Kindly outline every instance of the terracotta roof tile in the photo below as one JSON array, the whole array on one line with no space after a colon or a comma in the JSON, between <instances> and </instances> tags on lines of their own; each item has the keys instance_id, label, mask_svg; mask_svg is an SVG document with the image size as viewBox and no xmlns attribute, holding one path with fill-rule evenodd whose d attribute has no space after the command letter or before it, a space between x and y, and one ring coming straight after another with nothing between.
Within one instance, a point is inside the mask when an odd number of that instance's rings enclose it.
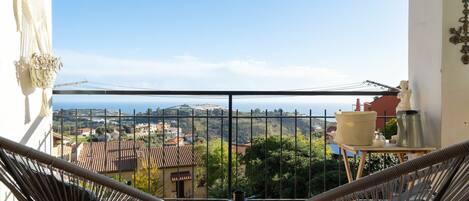
<instances>
[{"instance_id":1,"label":"terracotta roof tile","mask_svg":"<svg viewBox=\"0 0 469 201\"><path fill-rule=\"evenodd\" d=\"M121 141L119 149L119 142L115 141L109 142L101 142L85 143L79 155L78 161L78 165L87 169L98 172L118 172L119 170L124 171L129 171L135 169L137 161L137 157L135 153L138 152L143 145L143 142L135 142L135 151L134 150L134 141ZM121 155L119 161L119 150Z\"/></svg>"},{"instance_id":2,"label":"terracotta roof tile","mask_svg":"<svg viewBox=\"0 0 469 201\"><path fill-rule=\"evenodd\" d=\"M78 158L78 165L82 167L99 173L125 171L132 171L136 169L138 160L145 166L150 156L150 163L152 167L166 168L175 167L180 167L196 165L200 162L199 157L196 151L194 151L194 157L192 157L192 146L165 146L164 151L163 152L163 147L153 147L149 148L145 147L143 141L139 141L135 142L135 152L134 149L134 141L121 141L120 148L121 156L119 161L119 143L116 141L111 141L106 143L102 142L84 143Z\"/></svg>"},{"instance_id":3,"label":"terracotta roof tile","mask_svg":"<svg viewBox=\"0 0 469 201\"><path fill-rule=\"evenodd\" d=\"M147 157L150 156L150 162L151 166L155 166L161 168L177 167L197 165L200 160L198 154L194 149L194 157L192 157L192 145L186 146L165 146L164 151L162 147L154 147L149 149L151 150L145 149L147 148L142 149L142 160L145 165L148 159ZM164 153L164 158L163 156Z\"/></svg>"}]
</instances>

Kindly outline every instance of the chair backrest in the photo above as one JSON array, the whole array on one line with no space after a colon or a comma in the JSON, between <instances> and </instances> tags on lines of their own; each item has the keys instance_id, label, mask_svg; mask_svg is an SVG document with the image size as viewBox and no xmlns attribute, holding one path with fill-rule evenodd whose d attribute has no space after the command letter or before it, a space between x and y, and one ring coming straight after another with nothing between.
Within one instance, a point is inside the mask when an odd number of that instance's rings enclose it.
<instances>
[{"instance_id":1,"label":"chair backrest","mask_svg":"<svg viewBox=\"0 0 469 201\"><path fill-rule=\"evenodd\" d=\"M360 179L348 184L343 185L313 197L308 200L315 201L352 200L454 200L467 200L469 196L469 140L465 142L448 147L392 167Z\"/></svg>"},{"instance_id":2,"label":"chair backrest","mask_svg":"<svg viewBox=\"0 0 469 201\"><path fill-rule=\"evenodd\" d=\"M21 144L12 141L0 136L0 181L11 190L12 194L20 201L34 200L41 201L56 201L66 200L70 201L87 200L130 200L161 201L161 199L116 181L106 176L85 169L61 159L59 159Z\"/></svg>"}]
</instances>

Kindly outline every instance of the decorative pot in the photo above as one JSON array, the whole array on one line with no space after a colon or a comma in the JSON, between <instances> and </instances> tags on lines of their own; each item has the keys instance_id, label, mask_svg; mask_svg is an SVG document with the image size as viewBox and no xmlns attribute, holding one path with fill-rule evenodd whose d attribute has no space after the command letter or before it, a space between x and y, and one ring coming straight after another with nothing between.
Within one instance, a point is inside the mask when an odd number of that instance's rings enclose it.
<instances>
[{"instance_id":1,"label":"decorative pot","mask_svg":"<svg viewBox=\"0 0 469 201\"><path fill-rule=\"evenodd\" d=\"M59 59L48 54L43 54L39 55L34 53L31 57L29 62L30 70L30 74L32 85L37 88L42 88L42 102L40 116L44 117L50 115L49 107L49 103L48 98L46 92L46 88L53 88L54 82L58 71L62 68L62 64Z\"/></svg>"},{"instance_id":2,"label":"decorative pot","mask_svg":"<svg viewBox=\"0 0 469 201\"><path fill-rule=\"evenodd\" d=\"M368 111L366 112L336 112L337 128L336 134L334 140L335 142L340 144L355 145L360 145L365 146L372 145L372 142L375 130L375 124L377 117L377 113L373 111Z\"/></svg>"}]
</instances>

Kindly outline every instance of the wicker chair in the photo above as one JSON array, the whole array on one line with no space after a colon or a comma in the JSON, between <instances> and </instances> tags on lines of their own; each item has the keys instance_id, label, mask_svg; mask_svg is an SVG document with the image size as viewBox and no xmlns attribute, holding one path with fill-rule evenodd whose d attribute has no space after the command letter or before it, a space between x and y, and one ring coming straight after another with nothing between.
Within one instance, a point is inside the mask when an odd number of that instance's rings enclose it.
<instances>
[{"instance_id":1,"label":"wicker chair","mask_svg":"<svg viewBox=\"0 0 469 201\"><path fill-rule=\"evenodd\" d=\"M116 181L103 175L84 169L66 161L57 158L4 138L0 136L0 182L7 186L15 197L20 201L60 201L64 200L71 201L76 201L121 200L133 200L158 201L162 200L148 194Z\"/></svg>"},{"instance_id":2,"label":"wicker chair","mask_svg":"<svg viewBox=\"0 0 469 201\"><path fill-rule=\"evenodd\" d=\"M339 187L333 189L318 195L310 199L312 201L353 200L410 200L414 201L433 200L437 201L442 200L460 201L465 201L469 200L469 141L467 141L428 154L418 158L384 170Z\"/></svg>"}]
</instances>

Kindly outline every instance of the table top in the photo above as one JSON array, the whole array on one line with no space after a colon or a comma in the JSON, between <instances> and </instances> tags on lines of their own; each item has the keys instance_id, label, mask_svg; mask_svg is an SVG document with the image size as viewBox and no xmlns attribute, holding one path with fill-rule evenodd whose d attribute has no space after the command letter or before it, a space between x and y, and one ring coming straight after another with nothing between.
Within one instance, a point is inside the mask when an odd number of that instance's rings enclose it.
<instances>
[{"instance_id":1,"label":"table top","mask_svg":"<svg viewBox=\"0 0 469 201\"><path fill-rule=\"evenodd\" d=\"M379 152L406 153L425 152L429 152L434 150L437 148L431 147L427 147L417 148L409 147L389 146L380 147L366 146L359 146L353 145L339 144L340 147L348 151L355 152L361 151L370 152Z\"/></svg>"}]
</instances>

